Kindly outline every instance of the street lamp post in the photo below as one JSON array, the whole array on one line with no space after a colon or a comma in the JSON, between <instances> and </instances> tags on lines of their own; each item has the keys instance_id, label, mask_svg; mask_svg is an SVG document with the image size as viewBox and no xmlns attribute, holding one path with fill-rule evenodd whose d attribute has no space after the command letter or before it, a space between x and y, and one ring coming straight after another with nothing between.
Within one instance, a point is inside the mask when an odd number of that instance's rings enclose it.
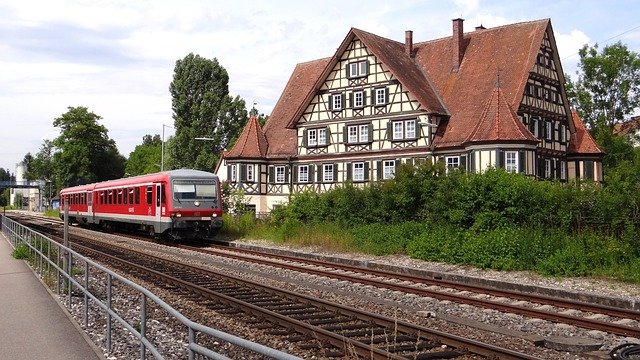
<instances>
[{"instance_id":1,"label":"street lamp post","mask_svg":"<svg viewBox=\"0 0 640 360\"><path fill-rule=\"evenodd\" d=\"M168 125L162 124L162 134L161 153L161 163L160 170L161 172L164 171L164 151L165 133L165 127L170 127L168 128L176 129L173 127Z\"/></svg>"}]
</instances>

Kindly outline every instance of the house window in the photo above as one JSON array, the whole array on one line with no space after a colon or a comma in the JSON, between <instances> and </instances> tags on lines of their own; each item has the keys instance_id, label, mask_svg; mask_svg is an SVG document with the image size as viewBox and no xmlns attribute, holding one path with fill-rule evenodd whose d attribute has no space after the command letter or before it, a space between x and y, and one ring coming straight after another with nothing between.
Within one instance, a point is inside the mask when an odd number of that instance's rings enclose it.
<instances>
[{"instance_id":1,"label":"house window","mask_svg":"<svg viewBox=\"0 0 640 360\"><path fill-rule=\"evenodd\" d=\"M561 161L560 164L560 179L565 180L566 180L566 163L563 161Z\"/></svg>"},{"instance_id":2,"label":"house window","mask_svg":"<svg viewBox=\"0 0 640 360\"><path fill-rule=\"evenodd\" d=\"M333 111L337 111L342 110L343 106L343 99L342 94L334 94L332 95L331 96L331 108Z\"/></svg>"},{"instance_id":3,"label":"house window","mask_svg":"<svg viewBox=\"0 0 640 360\"><path fill-rule=\"evenodd\" d=\"M416 120L414 119L410 119L412 120L394 121L392 123L392 140L413 140L417 138Z\"/></svg>"},{"instance_id":4,"label":"house window","mask_svg":"<svg viewBox=\"0 0 640 360\"><path fill-rule=\"evenodd\" d=\"M376 106L383 105L387 104L387 88L376 88L374 92L375 96L374 97Z\"/></svg>"},{"instance_id":5,"label":"house window","mask_svg":"<svg viewBox=\"0 0 640 360\"><path fill-rule=\"evenodd\" d=\"M307 130L307 146L317 146L317 130L315 129L311 129Z\"/></svg>"},{"instance_id":6,"label":"house window","mask_svg":"<svg viewBox=\"0 0 640 360\"><path fill-rule=\"evenodd\" d=\"M369 136L369 130L370 124L362 124L360 125L352 125L347 127L347 143L366 143L370 141Z\"/></svg>"},{"instance_id":7,"label":"house window","mask_svg":"<svg viewBox=\"0 0 640 360\"><path fill-rule=\"evenodd\" d=\"M230 180L234 182L237 181L237 165L233 164L235 165L231 165L231 178Z\"/></svg>"},{"instance_id":8,"label":"house window","mask_svg":"<svg viewBox=\"0 0 640 360\"><path fill-rule=\"evenodd\" d=\"M298 167L298 182L302 182L304 183L308 182L309 178L308 179L309 173L309 169L308 165L301 165L299 166Z\"/></svg>"},{"instance_id":9,"label":"house window","mask_svg":"<svg viewBox=\"0 0 640 360\"><path fill-rule=\"evenodd\" d=\"M552 139L553 123L549 121L545 123L546 129L545 137L547 141Z\"/></svg>"},{"instance_id":10,"label":"house window","mask_svg":"<svg viewBox=\"0 0 640 360\"><path fill-rule=\"evenodd\" d=\"M560 130L560 141L564 143L566 142L566 125L561 125Z\"/></svg>"},{"instance_id":11,"label":"house window","mask_svg":"<svg viewBox=\"0 0 640 360\"><path fill-rule=\"evenodd\" d=\"M409 120L405 121L405 138L410 139L411 139L416 137L416 124L415 120Z\"/></svg>"},{"instance_id":12,"label":"house window","mask_svg":"<svg viewBox=\"0 0 640 360\"><path fill-rule=\"evenodd\" d=\"M356 108L360 108L364 107L364 91L354 91L353 94L353 107Z\"/></svg>"},{"instance_id":13,"label":"house window","mask_svg":"<svg viewBox=\"0 0 640 360\"><path fill-rule=\"evenodd\" d=\"M551 178L551 160L549 159L545 159L545 178Z\"/></svg>"},{"instance_id":14,"label":"house window","mask_svg":"<svg viewBox=\"0 0 640 360\"><path fill-rule=\"evenodd\" d=\"M533 117L532 119L533 127L533 133L535 137L539 137L539 121L537 117Z\"/></svg>"},{"instance_id":15,"label":"house window","mask_svg":"<svg viewBox=\"0 0 640 360\"><path fill-rule=\"evenodd\" d=\"M446 157L446 164L448 169L453 168L458 168L460 165L460 157L458 156L448 156L450 157Z\"/></svg>"},{"instance_id":16,"label":"house window","mask_svg":"<svg viewBox=\"0 0 640 360\"><path fill-rule=\"evenodd\" d=\"M506 151L505 154L505 170L508 172L518 172L518 152L516 151Z\"/></svg>"},{"instance_id":17,"label":"house window","mask_svg":"<svg viewBox=\"0 0 640 360\"><path fill-rule=\"evenodd\" d=\"M325 128L321 128L323 129L318 129L318 145L327 145L327 129Z\"/></svg>"},{"instance_id":18,"label":"house window","mask_svg":"<svg viewBox=\"0 0 640 360\"><path fill-rule=\"evenodd\" d=\"M253 182L254 180L254 166L251 164L250 164L246 166L246 180L249 182Z\"/></svg>"},{"instance_id":19,"label":"house window","mask_svg":"<svg viewBox=\"0 0 640 360\"><path fill-rule=\"evenodd\" d=\"M364 61L353 62L353 63L348 64L348 72L347 77L349 78L362 77L368 75L368 63L365 59Z\"/></svg>"},{"instance_id":20,"label":"house window","mask_svg":"<svg viewBox=\"0 0 640 360\"><path fill-rule=\"evenodd\" d=\"M393 140L402 140L403 138L403 122L401 121L395 121L397 122L393 122Z\"/></svg>"},{"instance_id":21,"label":"house window","mask_svg":"<svg viewBox=\"0 0 640 360\"><path fill-rule=\"evenodd\" d=\"M385 160L383 163L383 179L393 179L395 175L395 160Z\"/></svg>"},{"instance_id":22,"label":"house window","mask_svg":"<svg viewBox=\"0 0 640 360\"><path fill-rule=\"evenodd\" d=\"M275 169L275 182L278 183L284 183L285 181L285 166L276 166Z\"/></svg>"},{"instance_id":23,"label":"house window","mask_svg":"<svg viewBox=\"0 0 640 360\"><path fill-rule=\"evenodd\" d=\"M361 163L354 163L352 164L353 168L352 167L353 173L353 181L364 181L365 179L364 169L365 167L363 162L359 162Z\"/></svg>"},{"instance_id":24,"label":"house window","mask_svg":"<svg viewBox=\"0 0 640 360\"><path fill-rule=\"evenodd\" d=\"M333 182L334 180L334 165L332 164L323 164L323 182Z\"/></svg>"},{"instance_id":25,"label":"house window","mask_svg":"<svg viewBox=\"0 0 640 360\"><path fill-rule=\"evenodd\" d=\"M364 125L359 125L359 142L364 143L369 142L369 125L367 124L362 124Z\"/></svg>"},{"instance_id":26,"label":"house window","mask_svg":"<svg viewBox=\"0 0 640 360\"><path fill-rule=\"evenodd\" d=\"M350 143L354 143L358 142L358 127L356 126L349 126L348 129L348 142Z\"/></svg>"}]
</instances>

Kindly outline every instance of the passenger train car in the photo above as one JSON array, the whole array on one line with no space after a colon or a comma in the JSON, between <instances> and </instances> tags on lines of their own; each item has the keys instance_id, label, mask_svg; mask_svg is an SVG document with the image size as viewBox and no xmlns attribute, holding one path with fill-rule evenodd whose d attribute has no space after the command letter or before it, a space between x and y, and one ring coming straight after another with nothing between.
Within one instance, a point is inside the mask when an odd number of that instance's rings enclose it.
<instances>
[{"instance_id":1,"label":"passenger train car","mask_svg":"<svg viewBox=\"0 0 640 360\"><path fill-rule=\"evenodd\" d=\"M145 231L151 235L168 235L173 238L194 237L212 237L222 226L222 204L220 182L215 174L197 170L181 169L66 188L60 191L61 206L60 217L64 219L65 203L68 203L68 211L69 221L74 221L82 225L87 224L98 225L105 229L136 229Z\"/></svg>"}]
</instances>

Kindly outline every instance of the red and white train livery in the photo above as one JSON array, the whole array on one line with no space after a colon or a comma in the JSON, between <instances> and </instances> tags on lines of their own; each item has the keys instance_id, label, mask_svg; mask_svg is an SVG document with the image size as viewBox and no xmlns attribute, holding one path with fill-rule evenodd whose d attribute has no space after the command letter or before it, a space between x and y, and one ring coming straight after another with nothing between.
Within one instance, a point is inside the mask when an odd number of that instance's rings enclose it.
<instances>
[{"instance_id":1,"label":"red and white train livery","mask_svg":"<svg viewBox=\"0 0 640 360\"><path fill-rule=\"evenodd\" d=\"M215 174L197 170L181 169L66 188L60 191L61 206L60 217L64 217L64 203L68 202L68 211L69 221L75 221L81 224L96 224L106 229L115 228L123 228L143 230L154 236L158 234L166 234L175 237L211 237L222 227L222 203L219 178Z\"/></svg>"}]
</instances>

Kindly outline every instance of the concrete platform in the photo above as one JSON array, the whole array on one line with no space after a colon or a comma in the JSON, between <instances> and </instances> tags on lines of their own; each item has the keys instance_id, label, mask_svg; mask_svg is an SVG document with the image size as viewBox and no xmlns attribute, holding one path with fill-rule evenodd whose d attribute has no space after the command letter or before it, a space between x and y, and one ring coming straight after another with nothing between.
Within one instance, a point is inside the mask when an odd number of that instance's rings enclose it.
<instances>
[{"instance_id":1,"label":"concrete platform","mask_svg":"<svg viewBox=\"0 0 640 360\"><path fill-rule=\"evenodd\" d=\"M88 359L105 359L101 352L88 338L79 326L56 300L26 264L21 260L14 259L11 255L13 248L4 235L0 232L0 360L7 359L51 360Z\"/></svg>"}]
</instances>

